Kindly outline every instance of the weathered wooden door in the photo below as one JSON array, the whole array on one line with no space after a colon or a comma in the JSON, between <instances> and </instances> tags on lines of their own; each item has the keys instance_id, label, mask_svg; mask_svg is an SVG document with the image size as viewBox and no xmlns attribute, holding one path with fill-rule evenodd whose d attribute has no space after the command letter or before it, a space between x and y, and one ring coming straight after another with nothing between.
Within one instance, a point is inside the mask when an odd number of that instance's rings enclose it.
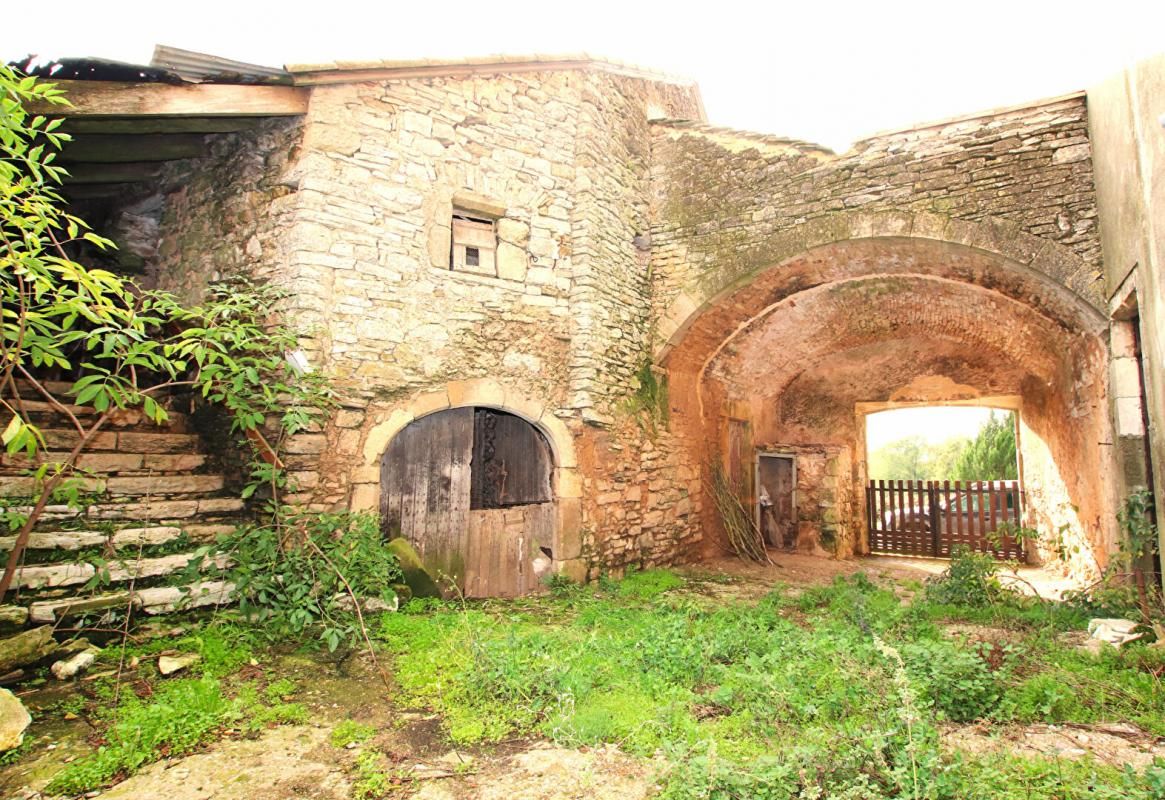
<instances>
[{"instance_id":1,"label":"weathered wooden door","mask_svg":"<svg viewBox=\"0 0 1165 800\"><path fill-rule=\"evenodd\" d=\"M762 454L758 458L757 470L759 487L758 491L759 499L760 527L770 545L794 549L797 541L797 527L795 509L795 468L793 456Z\"/></svg>"},{"instance_id":2,"label":"weathered wooden door","mask_svg":"<svg viewBox=\"0 0 1165 800\"><path fill-rule=\"evenodd\" d=\"M554 532L557 519L551 486L553 460L548 441L532 424L514 415L489 409L467 407L442 411L414 421L393 439L381 460L381 520L386 537L403 536L415 547L424 564L442 584L452 579L469 597L514 596L535 590L552 565Z\"/></svg>"},{"instance_id":3,"label":"weathered wooden door","mask_svg":"<svg viewBox=\"0 0 1165 800\"><path fill-rule=\"evenodd\" d=\"M438 580L445 576L461 584L464 578L464 563L469 525L472 452L473 448L474 408L458 408L427 416L412 422L392 440L381 461L381 521L387 537L403 536L416 548L422 560Z\"/></svg>"}]
</instances>

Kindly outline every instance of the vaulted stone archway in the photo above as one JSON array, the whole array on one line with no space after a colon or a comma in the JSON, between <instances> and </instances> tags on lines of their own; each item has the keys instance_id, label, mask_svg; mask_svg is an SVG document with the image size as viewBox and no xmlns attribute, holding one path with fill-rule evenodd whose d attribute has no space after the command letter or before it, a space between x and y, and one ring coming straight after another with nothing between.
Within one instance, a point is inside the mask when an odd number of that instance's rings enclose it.
<instances>
[{"instance_id":1,"label":"vaulted stone archway","mask_svg":"<svg viewBox=\"0 0 1165 800\"><path fill-rule=\"evenodd\" d=\"M720 284L710 279L691 288L707 297L697 305L687 291L671 307L687 306L687 316L661 323L656 340L671 381L675 427L694 448L716 441L723 457L753 459L757 452L786 452L798 458L798 510L804 547L846 554L863 551L865 458L858 406L895 401L941 403L1004 396L1017 397L1030 523L1045 533L1042 558L1056 558L1058 534L1078 550L1072 570L1087 575L1103 564L1113 537L1107 443L1111 441L1106 413L1107 327L1088 290L1042 268L1041 264L1075 265L1073 254L1045 254L1055 243L1039 242L1044 261L1021 263L1003 252L987 249L981 235L964 237L979 244L903 235L848 238L821 244ZM728 464L747 484L751 467Z\"/></svg>"}]
</instances>

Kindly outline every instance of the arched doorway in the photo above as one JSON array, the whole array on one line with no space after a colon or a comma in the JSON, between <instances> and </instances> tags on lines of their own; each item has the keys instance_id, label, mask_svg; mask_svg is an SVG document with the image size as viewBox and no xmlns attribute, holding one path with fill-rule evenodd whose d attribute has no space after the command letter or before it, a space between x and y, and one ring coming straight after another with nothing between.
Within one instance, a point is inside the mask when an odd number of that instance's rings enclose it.
<instances>
[{"instance_id":1,"label":"arched doorway","mask_svg":"<svg viewBox=\"0 0 1165 800\"><path fill-rule=\"evenodd\" d=\"M1104 316L1069 286L1039 271L982 248L931 239L896 236L835 241L801 253L718 290L704 289L705 300L659 332L666 345L660 352L671 382L673 427L697 448L716 441L725 473L736 476L743 500L760 505L757 457L775 456L794 461L790 472L795 546L807 552L827 551L839 555L866 552L866 465L856 411L861 404L980 402L995 396L1017 397L1030 525L1044 531L1043 554L1052 559L1062 543L1084 555L1071 567L1082 574L1102 563L1110 544L1109 466L1096 445L1110 440L1106 413L1107 355ZM1057 542L1061 529L1074 539Z\"/></svg>"},{"instance_id":2,"label":"arched doorway","mask_svg":"<svg viewBox=\"0 0 1165 800\"><path fill-rule=\"evenodd\" d=\"M443 410L412 421L391 440L381 459L381 523L387 537L402 536L412 543L428 569L438 577L454 581L467 597L514 596L535 590L552 565L554 536L557 517L552 487L554 463L551 447L541 431L521 417L497 409L470 406Z\"/></svg>"}]
</instances>

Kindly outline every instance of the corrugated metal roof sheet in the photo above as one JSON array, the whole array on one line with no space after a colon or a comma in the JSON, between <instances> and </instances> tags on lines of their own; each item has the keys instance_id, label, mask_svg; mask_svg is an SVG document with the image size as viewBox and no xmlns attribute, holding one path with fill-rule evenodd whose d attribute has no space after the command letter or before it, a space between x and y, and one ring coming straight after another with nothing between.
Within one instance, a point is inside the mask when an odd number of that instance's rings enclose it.
<instances>
[{"instance_id":1,"label":"corrugated metal roof sheet","mask_svg":"<svg viewBox=\"0 0 1165 800\"><path fill-rule=\"evenodd\" d=\"M198 82L263 83L291 83L291 74L283 69L246 63L164 45L156 45L149 66L165 69L178 74L188 80Z\"/></svg>"}]
</instances>

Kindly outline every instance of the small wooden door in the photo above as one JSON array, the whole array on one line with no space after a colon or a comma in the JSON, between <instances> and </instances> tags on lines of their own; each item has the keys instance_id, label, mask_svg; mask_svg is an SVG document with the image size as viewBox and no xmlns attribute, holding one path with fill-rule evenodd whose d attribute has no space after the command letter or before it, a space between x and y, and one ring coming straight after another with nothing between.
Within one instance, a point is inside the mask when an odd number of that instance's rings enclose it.
<instances>
[{"instance_id":1,"label":"small wooden door","mask_svg":"<svg viewBox=\"0 0 1165 800\"><path fill-rule=\"evenodd\" d=\"M469 524L472 450L473 446L474 408L454 409L426 416L411 423L393 439L381 461L381 518L386 537L403 536L414 546L422 560L438 580L447 577L461 584L464 577L464 561Z\"/></svg>"},{"instance_id":2,"label":"small wooden door","mask_svg":"<svg viewBox=\"0 0 1165 800\"><path fill-rule=\"evenodd\" d=\"M759 525L767 543L772 546L794 549L797 543L797 524L795 510L795 463L792 455L759 454L757 463Z\"/></svg>"}]
</instances>

